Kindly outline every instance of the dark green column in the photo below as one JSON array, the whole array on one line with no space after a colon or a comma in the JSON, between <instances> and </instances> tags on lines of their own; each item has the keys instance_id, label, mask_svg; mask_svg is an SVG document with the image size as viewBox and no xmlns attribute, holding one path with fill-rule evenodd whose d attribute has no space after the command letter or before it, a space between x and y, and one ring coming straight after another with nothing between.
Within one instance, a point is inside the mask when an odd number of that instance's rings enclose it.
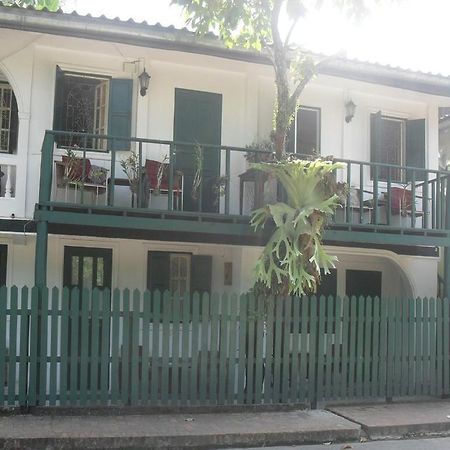
<instances>
[{"instance_id":1,"label":"dark green column","mask_svg":"<svg viewBox=\"0 0 450 450\"><path fill-rule=\"evenodd\" d=\"M450 298L450 238L448 244L444 250L444 297ZM446 179L446 191L445 214L445 228L450 231L450 191L449 193L450 185L450 181L448 177Z\"/></svg>"},{"instance_id":2,"label":"dark green column","mask_svg":"<svg viewBox=\"0 0 450 450\"><path fill-rule=\"evenodd\" d=\"M37 221L37 234L36 238L35 259L35 286L42 287L46 287L47 277L47 262L48 240L48 222L44 221Z\"/></svg>"}]
</instances>

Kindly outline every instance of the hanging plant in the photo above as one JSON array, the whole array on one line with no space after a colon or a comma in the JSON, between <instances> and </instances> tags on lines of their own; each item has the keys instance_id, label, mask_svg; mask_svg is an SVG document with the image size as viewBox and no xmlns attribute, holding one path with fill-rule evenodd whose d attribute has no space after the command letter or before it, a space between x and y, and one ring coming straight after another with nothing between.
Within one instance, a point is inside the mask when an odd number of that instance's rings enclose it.
<instances>
[{"instance_id":1,"label":"hanging plant","mask_svg":"<svg viewBox=\"0 0 450 450\"><path fill-rule=\"evenodd\" d=\"M325 251L322 242L323 231L328 219L340 204L340 198L346 187L345 183L337 183L334 173L343 164L321 159L310 161L289 158L278 162L266 163L253 163L253 167L275 177L285 191L285 201L267 205L254 211L251 218L251 225L257 230L264 227L268 221L275 225L275 229L256 264L256 282L255 289L261 293L301 295L307 293L314 293L320 281L320 268L326 273L333 267L337 257L328 255Z\"/></svg>"},{"instance_id":2,"label":"hanging plant","mask_svg":"<svg viewBox=\"0 0 450 450\"><path fill-rule=\"evenodd\" d=\"M196 169L191 190L191 196L193 200L198 200L198 194L202 184L203 162L203 148L199 144L195 144L195 163Z\"/></svg>"}]
</instances>

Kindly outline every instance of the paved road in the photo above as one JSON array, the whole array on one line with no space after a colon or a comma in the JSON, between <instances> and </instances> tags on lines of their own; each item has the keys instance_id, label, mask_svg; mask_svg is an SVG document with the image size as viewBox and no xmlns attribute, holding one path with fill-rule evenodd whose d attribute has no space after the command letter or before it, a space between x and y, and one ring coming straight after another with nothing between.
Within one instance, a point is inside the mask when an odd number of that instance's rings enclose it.
<instances>
[{"instance_id":1,"label":"paved road","mask_svg":"<svg viewBox=\"0 0 450 450\"><path fill-rule=\"evenodd\" d=\"M425 450L450 450L450 438L431 438L429 439L384 441L380 441L361 443L355 443L347 444L351 447L346 447L346 444L325 445L299 446L277 447L265 447L265 450L345 450ZM255 448L251 449L247 448L246 450L258 450ZM245 449L233 449L236 450L243 450Z\"/></svg>"}]
</instances>

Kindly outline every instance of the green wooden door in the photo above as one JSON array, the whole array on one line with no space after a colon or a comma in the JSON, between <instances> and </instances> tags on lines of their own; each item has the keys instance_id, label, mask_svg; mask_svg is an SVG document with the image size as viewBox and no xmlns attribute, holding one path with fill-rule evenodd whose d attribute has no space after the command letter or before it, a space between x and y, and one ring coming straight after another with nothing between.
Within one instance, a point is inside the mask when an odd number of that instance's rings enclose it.
<instances>
[{"instance_id":1,"label":"green wooden door","mask_svg":"<svg viewBox=\"0 0 450 450\"><path fill-rule=\"evenodd\" d=\"M68 359L66 383L71 401L76 403L77 391L79 391L80 401L84 402L90 396L96 396L99 391L101 383L101 378L109 379L109 366L101 370L102 351L109 357L109 346L110 338L108 321L104 324L103 315L103 309L110 310L110 298L104 296L101 302L100 297L92 295L88 306L84 302L85 298L82 294L76 297L71 291L70 300L70 315L67 326L68 337L66 350ZM91 291L95 288L100 290L111 289L112 275L112 249L65 246L64 251L63 286L72 289L76 287L82 291L85 287Z\"/></svg>"},{"instance_id":2,"label":"green wooden door","mask_svg":"<svg viewBox=\"0 0 450 450\"><path fill-rule=\"evenodd\" d=\"M175 93L174 141L191 143L221 145L222 100L222 95L213 93L176 88ZM220 153L218 149L205 146L201 146L202 162L201 178L202 182L199 188L193 191L193 184L198 165L197 166L196 146L176 146L175 168L183 173L184 179L183 209L189 211L218 212L218 199L214 189L218 180L220 167Z\"/></svg>"}]
</instances>

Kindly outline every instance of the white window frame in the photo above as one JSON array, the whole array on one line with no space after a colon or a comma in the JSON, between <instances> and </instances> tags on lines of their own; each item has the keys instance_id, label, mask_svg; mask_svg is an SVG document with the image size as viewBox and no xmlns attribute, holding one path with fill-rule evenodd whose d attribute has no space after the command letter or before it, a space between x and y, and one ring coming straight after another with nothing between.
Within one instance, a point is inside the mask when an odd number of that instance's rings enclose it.
<instances>
[{"instance_id":1,"label":"white window frame","mask_svg":"<svg viewBox=\"0 0 450 450\"><path fill-rule=\"evenodd\" d=\"M10 148L11 128L13 97L14 94L12 86L9 85L9 83L0 81L0 133L7 133L7 137L6 148L0 147L0 153L10 153ZM6 91L9 91L9 105L3 105L3 99ZM3 114L6 112L8 123L8 128L2 128L3 118ZM1 139L0 142L1 145Z\"/></svg>"},{"instance_id":2,"label":"white window frame","mask_svg":"<svg viewBox=\"0 0 450 450\"><path fill-rule=\"evenodd\" d=\"M321 107L304 106L300 106L297 110L294 116L294 154L298 153L297 145L298 127L298 114L300 110L312 111L316 113L317 133L316 137L317 147L316 151L319 156L321 153Z\"/></svg>"},{"instance_id":3,"label":"white window frame","mask_svg":"<svg viewBox=\"0 0 450 450\"><path fill-rule=\"evenodd\" d=\"M181 295L183 295L190 292L191 259L191 255L186 253L170 253L169 276L169 284L171 293L173 294L177 292ZM172 263L177 259L184 259L186 263L186 276L181 276L179 266L178 264L178 274L173 278L172 271ZM185 291L180 290L180 282L185 281ZM177 288L173 288L173 282L177 283Z\"/></svg>"}]
</instances>

